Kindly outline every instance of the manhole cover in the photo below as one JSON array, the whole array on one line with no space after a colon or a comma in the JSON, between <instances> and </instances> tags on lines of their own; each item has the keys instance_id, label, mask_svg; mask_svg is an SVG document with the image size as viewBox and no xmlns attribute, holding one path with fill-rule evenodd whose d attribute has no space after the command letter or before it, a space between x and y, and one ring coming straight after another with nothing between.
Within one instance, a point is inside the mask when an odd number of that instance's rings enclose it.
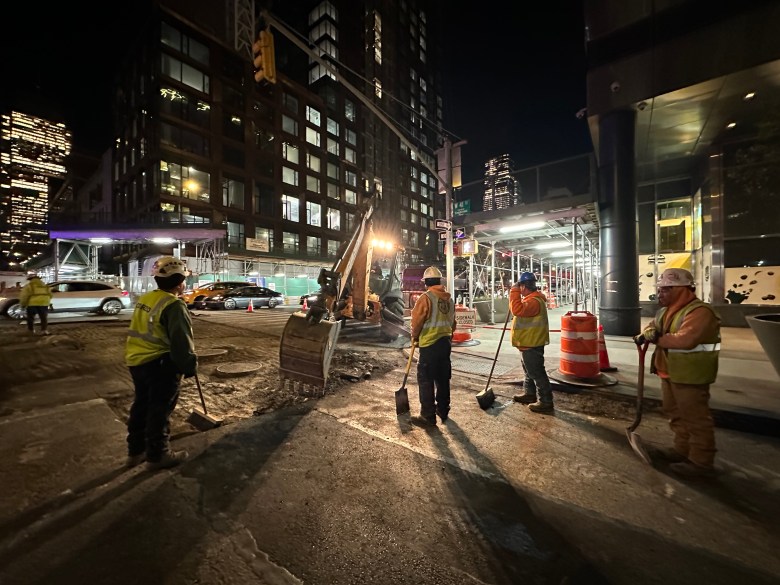
<instances>
[{"instance_id":1,"label":"manhole cover","mask_svg":"<svg viewBox=\"0 0 780 585\"><path fill-rule=\"evenodd\" d=\"M451 357L452 369L460 372L478 375L488 376L493 365L493 360L489 358L464 356L452 354ZM493 377L498 377L504 375L517 366L517 364L503 364L500 362L495 365L493 372Z\"/></svg>"},{"instance_id":2,"label":"manhole cover","mask_svg":"<svg viewBox=\"0 0 780 585\"><path fill-rule=\"evenodd\" d=\"M247 362L234 362L232 363L223 364L216 367L216 373L224 377L237 377L246 375L257 372L262 367L260 364Z\"/></svg>"},{"instance_id":3,"label":"manhole cover","mask_svg":"<svg viewBox=\"0 0 780 585\"><path fill-rule=\"evenodd\" d=\"M224 356L228 353L228 349L204 349L196 352L199 359L208 359L220 356Z\"/></svg>"}]
</instances>

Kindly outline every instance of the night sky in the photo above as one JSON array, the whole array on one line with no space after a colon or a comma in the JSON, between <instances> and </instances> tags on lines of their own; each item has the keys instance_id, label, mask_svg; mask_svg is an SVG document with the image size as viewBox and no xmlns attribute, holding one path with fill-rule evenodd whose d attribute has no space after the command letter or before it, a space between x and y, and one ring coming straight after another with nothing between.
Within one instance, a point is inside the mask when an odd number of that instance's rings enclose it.
<instances>
[{"instance_id":1,"label":"night sky","mask_svg":"<svg viewBox=\"0 0 780 585\"><path fill-rule=\"evenodd\" d=\"M457 138L469 141L463 150L465 183L481 179L485 159L508 152L520 168L590 151L591 147L586 121L577 119L575 113L585 106L585 59L581 3L574 0L549 0L545 3L478 2L458 0L441 3L446 32L443 41L445 127ZM0 39L3 58L0 62L0 106L5 107L22 97L21 105L28 103L36 110L51 99L50 114L64 120L73 132L75 146L99 154L111 143L111 80L118 56L140 21L127 6L140 3L87 0L76 3L49 3L45 9L33 2L13 2L4 7L6 25ZM65 23L74 18L84 24L77 28Z\"/></svg>"}]
</instances>

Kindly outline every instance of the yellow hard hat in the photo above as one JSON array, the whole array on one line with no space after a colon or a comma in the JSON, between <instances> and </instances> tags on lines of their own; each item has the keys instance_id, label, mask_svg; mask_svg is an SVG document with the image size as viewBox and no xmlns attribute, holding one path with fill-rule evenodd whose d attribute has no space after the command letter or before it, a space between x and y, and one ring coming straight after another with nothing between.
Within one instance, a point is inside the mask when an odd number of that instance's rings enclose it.
<instances>
[{"instance_id":1,"label":"yellow hard hat","mask_svg":"<svg viewBox=\"0 0 780 585\"><path fill-rule=\"evenodd\" d=\"M436 267L430 266L424 272L422 280L433 278L442 278L442 274L440 270Z\"/></svg>"}]
</instances>

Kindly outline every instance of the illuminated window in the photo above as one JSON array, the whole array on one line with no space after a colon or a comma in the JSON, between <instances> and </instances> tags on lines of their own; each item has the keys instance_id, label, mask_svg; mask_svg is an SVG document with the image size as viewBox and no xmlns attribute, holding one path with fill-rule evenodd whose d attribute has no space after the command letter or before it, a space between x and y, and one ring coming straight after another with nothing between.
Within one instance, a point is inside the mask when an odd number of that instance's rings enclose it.
<instances>
[{"instance_id":1,"label":"illuminated window","mask_svg":"<svg viewBox=\"0 0 780 585\"><path fill-rule=\"evenodd\" d=\"M327 212L327 228L334 230L340 230L341 223L340 222L341 217L341 213L339 209L329 208Z\"/></svg>"},{"instance_id":2,"label":"illuminated window","mask_svg":"<svg viewBox=\"0 0 780 585\"><path fill-rule=\"evenodd\" d=\"M210 89L210 79L208 75L187 64L182 62L171 56L164 53L161 56L161 73L166 76L204 93L209 93Z\"/></svg>"},{"instance_id":3,"label":"illuminated window","mask_svg":"<svg viewBox=\"0 0 780 585\"><path fill-rule=\"evenodd\" d=\"M228 221L226 222L227 232L227 238L228 246L239 247L245 247L245 237L244 224L242 223Z\"/></svg>"},{"instance_id":4,"label":"illuminated window","mask_svg":"<svg viewBox=\"0 0 780 585\"><path fill-rule=\"evenodd\" d=\"M320 179L312 176L306 176L306 186L307 190L319 194L320 192Z\"/></svg>"},{"instance_id":5,"label":"illuminated window","mask_svg":"<svg viewBox=\"0 0 780 585\"><path fill-rule=\"evenodd\" d=\"M351 185L349 186L356 187L357 185L357 174L354 172L349 170L345 170L345 180L346 184Z\"/></svg>"},{"instance_id":6,"label":"illuminated window","mask_svg":"<svg viewBox=\"0 0 780 585\"><path fill-rule=\"evenodd\" d=\"M321 136L320 132L315 129L306 126L306 141L311 144L318 147L321 145Z\"/></svg>"},{"instance_id":7,"label":"illuminated window","mask_svg":"<svg viewBox=\"0 0 780 585\"><path fill-rule=\"evenodd\" d=\"M356 108L354 103L350 101L345 99L344 105L345 117L348 121L354 122L356 119Z\"/></svg>"},{"instance_id":8,"label":"illuminated window","mask_svg":"<svg viewBox=\"0 0 780 585\"><path fill-rule=\"evenodd\" d=\"M298 135L298 122L295 120L283 114L282 119L282 127L283 131L296 136Z\"/></svg>"},{"instance_id":9,"label":"illuminated window","mask_svg":"<svg viewBox=\"0 0 780 585\"><path fill-rule=\"evenodd\" d=\"M299 182L299 173L293 169L288 167L283 167L282 171L282 178L283 182L291 185L298 186Z\"/></svg>"},{"instance_id":10,"label":"illuminated window","mask_svg":"<svg viewBox=\"0 0 780 585\"><path fill-rule=\"evenodd\" d=\"M328 258L335 258L338 252L338 249L340 245L340 242L336 240L328 240Z\"/></svg>"},{"instance_id":11,"label":"illuminated window","mask_svg":"<svg viewBox=\"0 0 780 585\"><path fill-rule=\"evenodd\" d=\"M320 158L309 153L307 155L307 167L311 170L316 172L320 172L321 168L321 163Z\"/></svg>"},{"instance_id":12,"label":"illuminated window","mask_svg":"<svg viewBox=\"0 0 780 585\"><path fill-rule=\"evenodd\" d=\"M162 194L206 201L210 200L209 188L210 182L210 175L191 166L187 167L174 163L170 163L166 161L160 161L160 178L159 182Z\"/></svg>"},{"instance_id":13,"label":"illuminated window","mask_svg":"<svg viewBox=\"0 0 780 585\"><path fill-rule=\"evenodd\" d=\"M244 209L245 201L244 193L245 194L243 181L226 178L223 178L222 182L223 202L223 206L240 209Z\"/></svg>"},{"instance_id":14,"label":"illuminated window","mask_svg":"<svg viewBox=\"0 0 780 585\"><path fill-rule=\"evenodd\" d=\"M296 254L299 252L299 235L291 232L283 232L283 249L285 253Z\"/></svg>"},{"instance_id":15,"label":"illuminated window","mask_svg":"<svg viewBox=\"0 0 780 585\"><path fill-rule=\"evenodd\" d=\"M306 203L306 207L307 223L312 226L319 227L322 225L321 209L321 205L318 203L307 201Z\"/></svg>"},{"instance_id":16,"label":"illuminated window","mask_svg":"<svg viewBox=\"0 0 780 585\"><path fill-rule=\"evenodd\" d=\"M345 138L346 142L354 146L356 146L357 142L357 137L355 132L349 129L346 129L345 134Z\"/></svg>"},{"instance_id":17,"label":"illuminated window","mask_svg":"<svg viewBox=\"0 0 780 585\"><path fill-rule=\"evenodd\" d=\"M337 165L333 163L327 163L327 175L329 178L338 179L339 177L339 170L338 165Z\"/></svg>"},{"instance_id":18,"label":"illuminated window","mask_svg":"<svg viewBox=\"0 0 780 585\"><path fill-rule=\"evenodd\" d=\"M374 16L374 53L375 61L381 65L382 61L382 26L381 15L375 11Z\"/></svg>"},{"instance_id":19,"label":"illuminated window","mask_svg":"<svg viewBox=\"0 0 780 585\"><path fill-rule=\"evenodd\" d=\"M330 183L330 181L327 185L327 196L334 199L340 199L338 184Z\"/></svg>"},{"instance_id":20,"label":"illuminated window","mask_svg":"<svg viewBox=\"0 0 780 585\"><path fill-rule=\"evenodd\" d=\"M289 195L282 195L282 218L286 220L297 222L299 221L299 199Z\"/></svg>"},{"instance_id":21,"label":"illuminated window","mask_svg":"<svg viewBox=\"0 0 780 585\"><path fill-rule=\"evenodd\" d=\"M312 256L317 256L321 255L321 238L314 236L307 236L307 247L306 251L307 255Z\"/></svg>"},{"instance_id":22,"label":"illuminated window","mask_svg":"<svg viewBox=\"0 0 780 585\"><path fill-rule=\"evenodd\" d=\"M345 189L345 201L350 204L355 205L357 204L357 196L355 191L349 189Z\"/></svg>"},{"instance_id":23,"label":"illuminated window","mask_svg":"<svg viewBox=\"0 0 780 585\"><path fill-rule=\"evenodd\" d=\"M344 152L344 158L349 162L355 164L357 164L356 157L356 152L353 148L345 147Z\"/></svg>"},{"instance_id":24,"label":"illuminated window","mask_svg":"<svg viewBox=\"0 0 780 585\"><path fill-rule=\"evenodd\" d=\"M282 100L284 108L293 113L298 114L298 99L292 95L284 92Z\"/></svg>"},{"instance_id":25,"label":"illuminated window","mask_svg":"<svg viewBox=\"0 0 780 585\"><path fill-rule=\"evenodd\" d=\"M338 137L339 135L339 125L337 121L329 117L327 119L327 131L328 133Z\"/></svg>"},{"instance_id":26,"label":"illuminated window","mask_svg":"<svg viewBox=\"0 0 780 585\"><path fill-rule=\"evenodd\" d=\"M312 25L320 19L327 16L335 22L339 21L337 17L338 14L336 9L331 2L326 0L317 5L309 14L309 25Z\"/></svg>"},{"instance_id":27,"label":"illuminated window","mask_svg":"<svg viewBox=\"0 0 780 585\"><path fill-rule=\"evenodd\" d=\"M310 106L306 106L306 117L309 122L319 127L321 124L321 113L314 108Z\"/></svg>"},{"instance_id":28,"label":"illuminated window","mask_svg":"<svg viewBox=\"0 0 780 585\"><path fill-rule=\"evenodd\" d=\"M295 164L299 164L299 149L295 146L289 143L285 142L282 146L282 153L284 158L289 162Z\"/></svg>"},{"instance_id":29,"label":"illuminated window","mask_svg":"<svg viewBox=\"0 0 780 585\"><path fill-rule=\"evenodd\" d=\"M380 98L381 100L382 96L382 85L381 80L377 79L379 78L374 78L375 93L376 97Z\"/></svg>"}]
</instances>

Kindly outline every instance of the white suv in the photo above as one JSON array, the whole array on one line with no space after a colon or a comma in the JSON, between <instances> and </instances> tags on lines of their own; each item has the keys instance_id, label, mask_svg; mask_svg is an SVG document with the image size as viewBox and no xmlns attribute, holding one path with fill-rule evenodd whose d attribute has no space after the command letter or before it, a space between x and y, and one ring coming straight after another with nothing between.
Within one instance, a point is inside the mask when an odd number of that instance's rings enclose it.
<instances>
[{"instance_id":1,"label":"white suv","mask_svg":"<svg viewBox=\"0 0 780 585\"><path fill-rule=\"evenodd\" d=\"M52 312L92 312L107 315L117 315L121 310L131 308L131 300L128 292L108 283L97 281L77 280L59 281L48 284L52 292ZM25 317L26 311L20 307L17 299L12 300L5 308L5 314L8 318L21 319Z\"/></svg>"}]
</instances>

